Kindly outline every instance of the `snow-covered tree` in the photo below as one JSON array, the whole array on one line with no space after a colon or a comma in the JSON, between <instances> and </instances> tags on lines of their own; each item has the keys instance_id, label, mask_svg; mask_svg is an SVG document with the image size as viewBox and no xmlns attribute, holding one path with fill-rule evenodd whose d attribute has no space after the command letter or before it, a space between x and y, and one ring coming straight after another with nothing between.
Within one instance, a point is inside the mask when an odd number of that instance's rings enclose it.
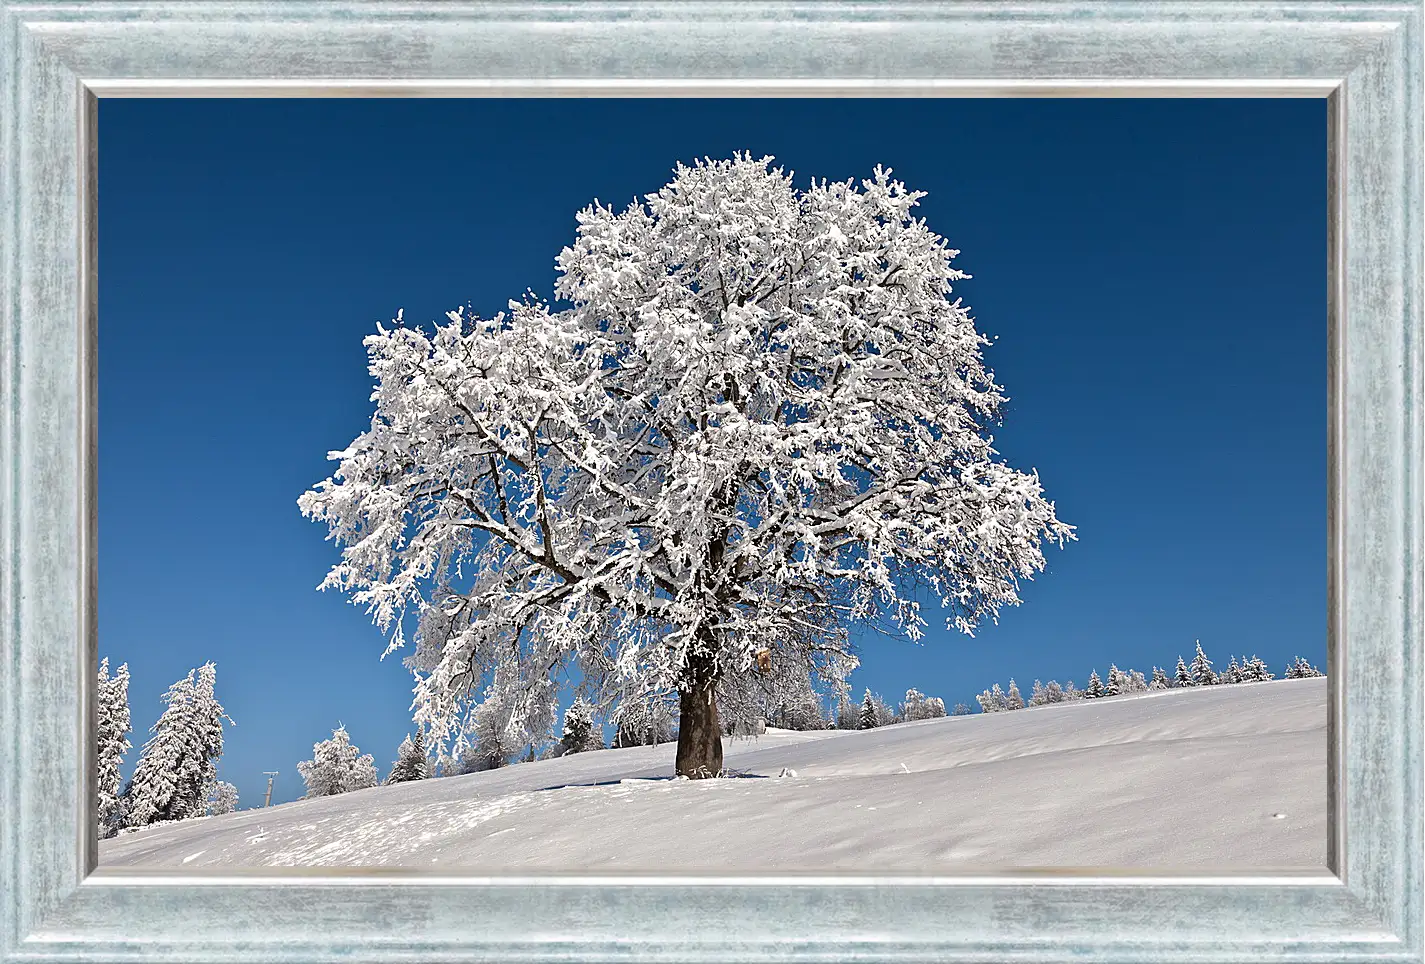
<instances>
[{"instance_id":1,"label":"snow-covered tree","mask_svg":"<svg viewBox=\"0 0 1425 964\"><path fill-rule=\"evenodd\" d=\"M961 702L957 702L951 712L951 716L961 716L970 715L972 711L968 704Z\"/></svg>"},{"instance_id":2,"label":"snow-covered tree","mask_svg":"<svg viewBox=\"0 0 1425 964\"><path fill-rule=\"evenodd\" d=\"M627 694L611 713L610 719L615 731L614 745L620 747L644 745L657 745L674 740L675 726L673 710L664 694ZM817 717L820 721L820 706L817 706ZM808 725L807 729L817 728Z\"/></svg>"},{"instance_id":3,"label":"snow-covered tree","mask_svg":"<svg viewBox=\"0 0 1425 964\"><path fill-rule=\"evenodd\" d=\"M209 662L171 685L163 698L165 709L151 731L152 735L142 748L125 800L127 826L142 827L158 821L180 820L204 814L208 794L216 780L216 764L223 751L223 720L232 723L215 697L216 664Z\"/></svg>"},{"instance_id":4,"label":"snow-covered tree","mask_svg":"<svg viewBox=\"0 0 1425 964\"><path fill-rule=\"evenodd\" d=\"M849 646L844 631L798 627L795 631L812 634L798 644L766 645L757 651L755 660L747 670L725 674L716 687L718 714L726 732L754 733L767 724L782 725L778 720L797 724L794 728L812 729L821 726L821 707L823 693L835 700L848 691L845 678L857 664L854 658L840 658ZM832 639L832 645L822 652L811 635Z\"/></svg>"},{"instance_id":5,"label":"snow-covered tree","mask_svg":"<svg viewBox=\"0 0 1425 964\"><path fill-rule=\"evenodd\" d=\"M1163 669L1155 665L1153 669L1152 679L1148 687L1153 690L1162 690L1170 688L1170 683Z\"/></svg>"},{"instance_id":6,"label":"snow-covered tree","mask_svg":"<svg viewBox=\"0 0 1425 964\"><path fill-rule=\"evenodd\" d=\"M1084 693L1087 698L1099 698L1105 696L1106 690L1101 679L1095 669L1091 673L1087 687Z\"/></svg>"},{"instance_id":7,"label":"snow-covered tree","mask_svg":"<svg viewBox=\"0 0 1425 964\"><path fill-rule=\"evenodd\" d=\"M862 730L877 727L879 723L879 715L876 710L875 702L869 689L866 689L858 719L857 728Z\"/></svg>"},{"instance_id":8,"label":"snow-covered tree","mask_svg":"<svg viewBox=\"0 0 1425 964\"><path fill-rule=\"evenodd\" d=\"M427 755L422 731L418 727L413 734L407 736L398 747L398 754L386 781L388 785L424 779L430 775L430 762Z\"/></svg>"},{"instance_id":9,"label":"snow-covered tree","mask_svg":"<svg viewBox=\"0 0 1425 964\"><path fill-rule=\"evenodd\" d=\"M1179 687L1183 687L1196 685L1195 678L1180 654L1178 660L1175 675L1175 685Z\"/></svg>"},{"instance_id":10,"label":"snow-covered tree","mask_svg":"<svg viewBox=\"0 0 1425 964\"><path fill-rule=\"evenodd\" d=\"M1143 692L1147 691L1149 687L1148 682L1141 672L1131 668L1127 673L1125 685L1125 691L1130 693Z\"/></svg>"},{"instance_id":11,"label":"snow-covered tree","mask_svg":"<svg viewBox=\"0 0 1425 964\"><path fill-rule=\"evenodd\" d=\"M566 711L560 743L564 754L577 753L604 748L602 736L594 721L590 705L581 697L576 697Z\"/></svg>"},{"instance_id":12,"label":"snow-covered tree","mask_svg":"<svg viewBox=\"0 0 1425 964\"><path fill-rule=\"evenodd\" d=\"M1033 682L1031 690L1031 694L1026 704L1031 707L1043 705L1048 702L1048 696L1047 691L1042 681L1036 678Z\"/></svg>"},{"instance_id":13,"label":"snow-covered tree","mask_svg":"<svg viewBox=\"0 0 1425 964\"><path fill-rule=\"evenodd\" d=\"M1199 640L1196 644L1196 651L1195 656L1189 668L1192 676L1193 685L1216 685L1219 681L1217 675L1212 669L1212 662L1206 657Z\"/></svg>"},{"instance_id":14,"label":"snow-covered tree","mask_svg":"<svg viewBox=\"0 0 1425 964\"><path fill-rule=\"evenodd\" d=\"M1287 668L1284 674L1284 679L1298 679L1320 677L1326 675L1302 657L1297 656Z\"/></svg>"},{"instance_id":15,"label":"snow-covered tree","mask_svg":"<svg viewBox=\"0 0 1425 964\"><path fill-rule=\"evenodd\" d=\"M944 702L939 698L926 696L914 687L907 691L901 710L901 717L905 722L945 717L946 713Z\"/></svg>"},{"instance_id":16,"label":"snow-covered tree","mask_svg":"<svg viewBox=\"0 0 1425 964\"><path fill-rule=\"evenodd\" d=\"M1120 695L1126 691L1126 680L1124 674L1111 662L1106 683L1103 689L1103 696L1115 696ZM1092 678L1090 684L1092 685Z\"/></svg>"},{"instance_id":17,"label":"snow-covered tree","mask_svg":"<svg viewBox=\"0 0 1425 964\"><path fill-rule=\"evenodd\" d=\"M1077 689L1073 681L1069 680L1064 685L1062 689L1063 701L1076 701L1086 698L1084 691Z\"/></svg>"},{"instance_id":18,"label":"snow-covered tree","mask_svg":"<svg viewBox=\"0 0 1425 964\"><path fill-rule=\"evenodd\" d=\"M1005 708L1008 710L1016 710L1024 708L1025 704L1021 694L1014 679L1011 677L1005 699Z\"/></svg>"},{"instance_id":19,"label":"snow-covered tree","mask_svg":"<svg viewBox=\"0 0 1425 964\"><path fill-rule=\"evenodd\" d=\"M1062 702L1065 700L1065 693L1063 687L1059 684L1057 680L1052 680L1045 686L1045 696L1044 703L1051 704Z\"/></svg>"},{"instance_id":20,"label":"snow-covered tree","mask_svg":"<svg viewBox=\"0 0 1425 964\"><path fill-rule=\"evenodd\" d=\"M1219 677L1219 683L1230 685L1243 682L1244 678L1242 668L1237 662L1235 656L1229 656L1229 663L1222 673Z\"/></svg>"},{"instance_id":21,"label":"snow-covered tree","mask_svg":"<svg viewBox=\"0 0 1425 964\"><path fill-rule=\"evenodd\" d=\"M986 713L993 712L1002 712L1008 710L1008 700L1007 696L999 684L995 683L992 687L976 697L981 707L981 711Z\"/></svg>"},{"instance_id":22,"label":"snow-covered tree","mask_svg":"<svg viewBox=\"0 0 1425 964\"><path fill-rule=\"evenodd\" d=\"M233 784L222 781L216 781L211 787L206 799L206 812L210 815L218 815L231 813L237 810L239 800L238 791Z\"/></svg>"},{"instance_id":23,"label":"snow-covered tree","mask_svg":"<svg viewBox=\"0 0 1425 964\"><path fill-rule=\"evenodd\" d=\"M1275 678L1275 674L1270 672L1266 663L1254 654L1247 662L1245 673L1247 680L1251 682L1262 682L1269 681Z\"/></svg>"},{"instance_id":24,"label":"snow-covered tree","mask_svg":"<svg viewBox=\"0 0 1425 964\"><path fill-rule=\"evenodd\" d=\"M96 693L97 713L97 776L96 781L98 834L100 838L112 837L123 823L120 803L121 767L124 755L132 748L128 736L131 730L131 723L128 690L129 674L127 664L121 664L111 677L109 670L109 662L106 657L99 664Z\"/></svg>"},{"instance_id":25,"label":"snow-covered tree","mask_svg":"<svg viewBox=\"0 0 1425 964\"><path fill-rule=\"evenodd\" d=\"M333 731L332 738L315 743L313 759L297 763L297 768L306 786L306 798L327 796L377 786L377 776L373 755L361 753L359 748L350 742L349 732L341 724Z\"/></svg>"},{"instance_id":26,"label":"snow-covered tree","mask_svg":"<svg viewBox=\"0 0 1425 964\"><path fill-rule=\"evenodd\" d=\"M694 777L722 770L716 688L726 674L748 672L762 646L835 646L833 639L787 629L891 622L918 640L926 623L916 599L925 586L947 611L947 625L965 634L1019 598L1018 583L1043 569L1043 545L1073 538L1033 475L1000 462L987 434L1006 397L981 359L986 340L950 287L965 275L951 265L957 252L915 215L920 198L880 168L865 182L813 182L801 190L767 158L739 157L678 167L671 184L620 211L597 203L579 213L576 240L557 257L556 304L529 297L489 320L456 309L433 332L397 322L367 339L376 409L369 429L333 456L340 468L298 500L303 514L326 523L343 554L322 585L350 592L390 634L388 653L414 632L415 717L441 745L457 732L462 707L494 677L511 692L517 724L545 730L558 713L556 678L576 674L601 705L631 685L680 693L677 772ZM501 676L494 667L508 656L520 671Z\"/></svg>"}]
</instances>

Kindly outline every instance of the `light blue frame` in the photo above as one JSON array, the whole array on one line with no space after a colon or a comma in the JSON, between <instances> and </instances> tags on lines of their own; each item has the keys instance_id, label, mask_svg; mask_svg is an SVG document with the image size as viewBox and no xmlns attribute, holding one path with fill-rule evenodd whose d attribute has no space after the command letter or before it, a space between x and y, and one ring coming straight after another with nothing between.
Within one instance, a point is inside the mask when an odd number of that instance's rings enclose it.
<instances>
[{"instance_id":1,"label":"light blue frame","mask_svg":"<svg viewBox=\"0 0 1425 964\"><path fill-rule=\"evenodd\" d=\"M0 468L0 962L593 961L1422 961L1421 557L1422 4L1386 0L985 2L837 3L661 2L509 3L486 0L131 0L0 3ZM95 105L97 96L500 96L516 95L1305 96L1330 98L1330 790L1330 874L1202 878L1022 874L986 877L444 878L369 873L228 877L91 874L97 848L90 816L95 663Z\"/></svg>"}]
</instances>

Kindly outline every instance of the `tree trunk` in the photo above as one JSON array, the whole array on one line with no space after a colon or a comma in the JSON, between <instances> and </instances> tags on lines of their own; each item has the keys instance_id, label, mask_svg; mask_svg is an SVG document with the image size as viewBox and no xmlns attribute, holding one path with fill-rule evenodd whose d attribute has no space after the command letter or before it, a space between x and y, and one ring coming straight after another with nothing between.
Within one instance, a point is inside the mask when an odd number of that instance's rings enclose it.
<instances>
[{"instance_id":1,"label":"tree trunk","mask_svg":"<svg viewBox=\"0 0 1425 964\"><path fill-rule=\"evenodd\" d=\"M723 768L722 735L716 699L716 680L711 656L694 656L687 668L688 686L680 691L680 713L676 760L676 774L692 779L701 779L719 776Z\"/></svg>"},{"instance_id":2,"label":"tree trunk","mask_svg":"<svg viewBox=\"0 0 1425 964\"><path fill-rule=\"evenodd\" d=\"M723 756L722 737L716 701L712 686L687 689L680 693L680 714L676 761L677 775L698 779L718 776L723 768Z\"/></svg>"}]
</instances>

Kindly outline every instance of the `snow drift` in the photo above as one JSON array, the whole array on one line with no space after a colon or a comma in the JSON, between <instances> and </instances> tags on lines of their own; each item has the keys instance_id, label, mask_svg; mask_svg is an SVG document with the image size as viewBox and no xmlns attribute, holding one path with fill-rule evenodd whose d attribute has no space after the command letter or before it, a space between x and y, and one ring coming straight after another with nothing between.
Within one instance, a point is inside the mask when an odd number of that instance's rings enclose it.
<instances>
[{"instance_id":1,"label":"snow drift","mask_svg":"<svg viewBox=\"0 0 1425 964\"><path fill-rule=\"evenodd\" d=\"M154 827L100 843L100 869L159 868L184 870L289 867L377 867L466 872L648 871L661 873L758 871L955 872L1044 867L1155 870L1324 870L1326 849L1326 680L1322 678L1165 691L994 714L944 718L863 731L771 732L755 740L727 740L726 763L742 778L704 781L673 780L673 745L595 751L486 772L382 787Z\"/></svg>"}]
</instances>

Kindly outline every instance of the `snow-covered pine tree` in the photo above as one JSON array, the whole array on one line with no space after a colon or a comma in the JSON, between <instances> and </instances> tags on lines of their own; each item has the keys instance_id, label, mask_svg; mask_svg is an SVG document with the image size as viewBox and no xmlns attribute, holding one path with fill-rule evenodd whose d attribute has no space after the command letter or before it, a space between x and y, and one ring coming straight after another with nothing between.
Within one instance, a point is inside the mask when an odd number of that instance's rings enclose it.
<instances>
[{"instance_id":1,"label":"snow-covered pine tree","mask_svg":"<svg viewBox=\"0 0 1425 964\"><path fill-rule=\"evenodd\" d=\"M1182 687L1197 685L1192 673L1180 654L1175 672L1175 686Z\"/></svg>"},{"instance_id":2,"label":"snow-covered pine tree","mask_svg":"<svg viewBox=\"0 0 1425 964\"><path fill-rule=\"evenodd\" d=\"M877 727L879 722L875 704L870 690L866 688L858 720L857 728L863 730Z\"/></svg>"},{"instance_id":3,"label":"snow-covered pine tree","mask_svg":"<svg viewBox=\"0 0 1425 964\"><path fill-rule=\"evenodd\" d=\"M1117 696L1125 692L1125 681L1123 675L1115 664L1111 663L1107 677L1107 681L1103 689L1103 696ZM1093 681L1091 677L1090 683L1091 689Z\"/></svg>"},{"instance_id":4,"label":"snow-covered pine tree","mask_svg":"<svg viewBox=\"0 0 1425 964\"><path fill-rule=\"evenodd\" d=\"M1106 691L1101 679L1095 669L1091 673L1087 687L1084 692L1085 698L1099 698L1104 696Z\"/></svg>"},{"instance_id":5,"label":"snow-covered pine tree","mask_svg":"<svg viewBox=\"0 0 1425 964\"><path fill-rule=\"evenodd\" d=\"M998 700L990 688L975 697L982 713L1000 712L1001 708Z\"/></svg>"},{"instance_id":6,"label":"snow-covered pine tree","mask_svg":"<svg viewBox=\"0 0 1425 964\"><path fill-rule=\"evenodd\" d=\"M560 743L564 754L571 754L604 748L602 737L595 724L589 703L581 697L576 697L566 711Z\"/></svg>"},{"instance_id":7,"label":"snow-covered pine tree","mask_svg":"<svg viewBox=\"0 0 1425 964\"><path fill-rule=\"evenodd\" d=\"M1127 673L1125 688L1126 692L1134 693L1147 691L1149 687L1148 682L1142 673L1131 668Z\"/></svg>"},{"instance_id":8,"label":"snow-covered pine tree","mask_svg":"<svg viewBox=\"0 0 1425 964\"><path fill-rule=\"evenodd\" d=\"M113 836L122 824L119 794L121 783L121 767L124 755L132 748L128 736L131 730L130 710L127 696L129 677L127 664L121 664L111 677L109 673L109 662L106 657L99 664L96 693L97 713L97 776L96 781L98 834L101 839Z\"/></svg>"},{"instance_id":9,"label":"snow-covered pine tree","mask_svg":"<svg viewBox=\"0 0 1425 964\"><path fill-rule=\"evenodd\" d=\"M1048 701L1048 695L1045 687L1041 680L1035 679L1032 686L1031 695L1028 701L1028 706L1034 707L1035 706L1045 705Z\"/></svg>"},{"instance_id":10,"label":"snow-covered pine tree","mask_svg":"<svg viewBox=\"0 0 1425 964\"><path fill-rule=\"evenodd\" d=\"M1216 685L1219 681L1217 675L1212 669L1212 662L1206 656L1199 641L1197 641L1195 656L1191 664L1190 669L1194 685Z\"/></svg>"},{"instance_id":11,"label":"snow-covered pine tree","mask_svg":"<svg viewBox=\"0 0 1425 964\"><path fill-rule=\"evenodd\" d=\"M1045 703L1052 704L1065 701L1065 692L1057 680L1051 680L1045 688Z\"/></svg>"},{"instance_id":12,"label":"snow-covered pine tree","mask_svg":"<svg viewBox=\"0 0 1425 964\"><path fill-rule=\"evenodd\" d=\"M398 748L398 755L392 766L386 782L388 785L424 779L430 775L430 766L421 729L417 727L413 734L406 736Z\"/></svg>"},{"instance_id":13,"label":"snow-covered pine tree","mask_svg":"<svg viewBox=\"0 0 1425 964\"><path fill-rule=\"evenodd\" d=\"M239 800L238 791L233 784L222 781L216 781L212 786L206 798L206 812L210 815L218 815L231 813L237 810Z\"/></svg>"},{"instance_id":14,"label":"snow-covered pine tree","mask_svg":"<svg viewBox=\"0 0 1425 964\"><path fill-rule=\"evenodd\" d=\"M1005 699L1005 708L1008 710L1016 710L1024 708L1024 701L1014 679L1012 677L1009 682L1009 687Z\"/></svg>"},{"instance_id":15,"label":"snow-covered pine tree","mask_svg":"<svg viewBox=\"0 0 1425 964\"><path fill-rule=\"evenodd\" d=\"M834 728L841 730L854 730L858 728L860 716L860 705L851 701L849 697L843 696L838 702L836 714L834 720Z\"/></svg>"},{"instance_id":16,"label":"snow-covered pine tree","mask_svg":"<svg viewBox=\"0 0 1425 964\"><path fill-rule=\"evenodd\" d=\"M1063 688L1064 701L1077 701L1087 698L1086 693L1076 687L1073 681L1069 679L1066 683Z\"/></svg>"},{"instance_id":17,"label":"snow-covered pine tree","mask_svg":"<svg viewBox=\"0 0 1425 964\"><path fill-rule=\"evenodd\" d=\"M1284 675L1284 679L1300 679L1318 677L1325 675L1301 656L1296 656L1293 661L1288 667Z\"/></svg>"},{"instance_id":18,"label":"snow-covered pine tree","mask_svg":"<svg viewBox=\"0 0 1425 964\"><path fill-rule=\"evenodd\" d=\"M972 711L970 706L962 702L957 702L951 712L951 716L961 716L970 715Z\"/></svg>"},{"instance_id":19,"label":"snow-covered pine tree","mask_svg":"<svg viewBox=\"0 0 1425 964\"><path fill-rule=\"evenodd\" d=\"M361 753L359 748L351 743L349 733L342 724L333 731L332 738L315 743L313 759L297 763L297 768L306 786L306 798L328 796L376 786L377 778L373 755Z\"/></svg>"},{"instance_id":20,"label":"snow-covered pine tree","mask_svg":"<svg viewBox=\"0 0 1425 964\"><path fill-rule=\"evenodd\" d=\"M163 698L166 708L152 728L150 739L144 744L126 795L126 825L140 828L158 821L182 820L204 814L207 796L216 778L216 763L223 753L223 720L232 723L215 697L216 664L209 662L171 685Z\"/></svg>"},{"instance_id":21,"label":"snow-covered pine tree","mask_svg":"<svg viewBox=\"0 0 1425 964\"><path fill-rule=\"evenodd\" d=\"M770 158L737 157L677 167L672 183L621 211L596 203L578 214L577 238L558 256L554 303L527 298L490 320L457 309L431 331L397 321L365 339L375 386L371 427L337 453L338 471L298 499L304 515L326 523L343 554L323 585L351 593L391 635L388 652L403 645L403 614L420 612L410 667L416 675L416 720L438 746L453 738L465 703L509 657L519 669L496 680L513 695L517 729L551 730L559 708L553 679L575 674L602 706L630 683L681 695L676 772L695 777L722 771L716 685L762 647L805 647L808 636L788 629L892 621L918 639L924 622L911 586L934 585L951 627L964 633L1018 600L1019 580L1044 569L1044 545L1074 538L1033 475L998 461L985 427L999 415L1005 396L983 364L984 337L952 290L956 251L915 215L920 197L880 168L866 181L812 182L800 191Z\"/></svg>"},{"instance_id":22,"label":"snow-covered pine tree","mask_svg":"<svg viewBox=\"0 0 1425 964\"><path fill-rule=\"evenodd\" d=\"M1229 663L1220 676L1218 681L1223 684L1235 684L1243 681L1242 667L1237 663L1235 656L1229 656Z\"/></svg>"},{"instance_id":23,"label":"snow-covered pine tree","mask_svg":"<svg viewBox=\"0 0 1425 964\"><path fill-rule=\"evenodd\" d=\"M1246 672L1247 679L1252 682L1263 682L1273 680L1276 675L1269 671L1266 663L1254 654L1248 662Z\"/></svg>"},{"instance_id":24,"label":"snow-covered pine tree","mask_svg":"<svg viewBox=\"0 0 1425 964\"><path fill-rule=\"evenodd\" d=\"M1163 669L1155 665L1153 668L1152 678L1149 687L1152 690L1163 690L1171 687L1171 685Z\"/></svg>"},{"instance_id":25,"label":"snow-covered pine tree","mask_svg":"<svg viewBox=\"0 0 1425 964\"><path fill-rule=\"evenodd\" d=\"M944 703L940 698L928 697L913 687L907 691L901 711L902 718L908 722L920 720L944 717L946 713Z\"/></svg>"}]
</instances>

